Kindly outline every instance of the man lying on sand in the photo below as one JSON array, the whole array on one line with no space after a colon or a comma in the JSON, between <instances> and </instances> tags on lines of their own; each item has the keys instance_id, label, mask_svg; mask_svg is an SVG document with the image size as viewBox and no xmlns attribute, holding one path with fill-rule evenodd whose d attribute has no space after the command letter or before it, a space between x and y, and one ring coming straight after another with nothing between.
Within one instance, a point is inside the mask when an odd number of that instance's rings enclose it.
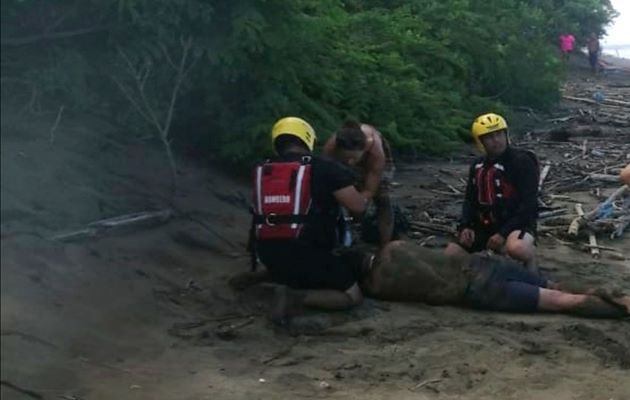
<instances>
[{"instance_id":1,"label":"man lying on sand","mask_svg":"<svg viewBox=\"0 0 630 400\"><path fill-rule=\"evenodd\" d=\"M418 246L410 242L394 241L385 246L376 257L366 257L365 253L356 252L345 256L372 259L371 265L366 266L361 288L366 295L384 300L412 302L421 302L432 305L454 305L494 311L513 312L557 312L595 318L620 318L630 316L630 296L611 290L587 288L580 285L555 283L523 269L520 264L500 256L461 253L455 256L448 256L439 251ZM287 321L288 316L295 313L304 306L305 291L282 287L272 316L274 321ZM231 286L242 288L265 278L260 274L252 281L252 275L245 274L232 278Z\"/></svg>"},{"instance_id":2,"label":"man lying on sand","mask_svg":"<svg viewBox=\"0 0 630 400\"><path fill-rule=\"evenodd\" d=\"M554 283L536 274L524 270L521 265L509 259L494 255L466 254L448 257L437 251L421 247L409 242L397 241L391 243L381 251L362 286L364 292L370 296L386 300L417 301L433 305L457 305L494 311L517 312L530 312L543 311L567 313L588 317L616 318L630 315L630 297L619 292L600 289L590 289L576 285Z\"/></svg>"}]
</instances>

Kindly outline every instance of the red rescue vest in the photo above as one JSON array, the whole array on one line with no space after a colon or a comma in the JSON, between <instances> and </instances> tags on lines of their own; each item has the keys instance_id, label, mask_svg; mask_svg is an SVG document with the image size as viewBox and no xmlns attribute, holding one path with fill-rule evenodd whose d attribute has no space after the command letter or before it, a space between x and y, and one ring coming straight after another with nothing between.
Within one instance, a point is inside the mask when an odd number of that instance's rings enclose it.
<instances>
[{"instance_id":1,"label":"red rescue vest","mask_svg":"<svg viewBox=\"0 0 630 400\"><path fill-rule=\"evenodd\" d=\"M474 182L477 188L477 199L480 206L480 211L479 215L480 221L483 225L493 225L497 220L494 210L503 199L508 199L513 198L516 194L516 190L512 183L506 181L505 169L503 165L498 163L487 165L483 162L475 165Z\"/></svg>"},{"instance_id":2,"label":"red rescue vest","mask_svg":"<svg viewBox=\"0 0 630 400\"><path fill-rule=\"evenodd\" d=\"M253 178L253 212L254 216L253 227L256 239L297 239L301 233L308 216L312 201L311 194L311 157L303 157L301 161L281 162L274 162L268 161L256 167Z\"/></svg>"}]
</instances>

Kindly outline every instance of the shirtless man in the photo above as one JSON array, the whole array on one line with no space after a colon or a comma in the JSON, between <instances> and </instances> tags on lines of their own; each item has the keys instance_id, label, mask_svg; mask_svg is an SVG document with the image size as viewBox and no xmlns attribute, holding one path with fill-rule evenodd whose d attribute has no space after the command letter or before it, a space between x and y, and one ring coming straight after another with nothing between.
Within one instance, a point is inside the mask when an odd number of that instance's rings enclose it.
<instances>
[{"instance_id":1,"label":"shirtless man","mask_svg":"<svg viewBox=\"0 0 630 400\"><path fill-rule=\"evenodd\" d=\"M465 253L449 256L438 251L421 247L409 242L395 241L383 248L376 259L369 275L362 283L362 289L366 295L387 300L416 301L434 305L457 305L494 311L515 312L558 312L596 318L618 318L630 316L630 297L619 292L600 289L588 289L574 284L570 285L554 283L524 269L516 262L499 256L485 256Z\"/></svg>"},{"instance_id":2,"label":"shirtless man","mask_svg":"<svg viewBox=\"0 0 630 400\"><path fill-rule=\"evenodd\" d=\"M384 246L392 240L394 222L393 211L389 195L391 181L395 169L389 144L379 131L369 124L361 124L354 121L347 121L327 142L324 147L324 154L354 169L359 175L357 185L362 195L373 200L377 210L377 216L380 245Z\"/></svg>"}]
</instances>

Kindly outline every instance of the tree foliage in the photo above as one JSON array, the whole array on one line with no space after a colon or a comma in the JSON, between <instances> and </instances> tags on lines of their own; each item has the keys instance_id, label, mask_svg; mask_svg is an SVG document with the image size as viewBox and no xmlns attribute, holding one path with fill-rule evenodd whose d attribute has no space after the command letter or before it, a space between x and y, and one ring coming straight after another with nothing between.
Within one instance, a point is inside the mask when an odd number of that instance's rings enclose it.
<instances>
[{"instance_id":1,"label":"tree foliage","mask_svg":"<svg viewBox=\"0 0 630 400\"><path fill-rule=\"evenodd\" d=\"M94 111L123 122L137 132L147 129L144 120L136 114L116 87L131 63L135 70L147 70L146 94L154 110L167 110L172 84L172 58L181 48L182 40L190 40L192 57L198 61L180 86L173 122L177 142L222 160L239 163L269 152L268 131L275 119L288 115L302 116L313 123L321 140L331 134L344 118L353 117L376 125L400 151L440 152L465 134L474 115L491 110L508 111L510 106L523 105L545 109L557 100L562 68L557 52L557 35L571 30L581 42L590 32L600 33L615 14L608 0L233 0L55 0L8 0L2 2L2 36L3 90L8 90L9 82L27 82L39 100L61 99L70 107Z\"/></svg>"}]
</instances>

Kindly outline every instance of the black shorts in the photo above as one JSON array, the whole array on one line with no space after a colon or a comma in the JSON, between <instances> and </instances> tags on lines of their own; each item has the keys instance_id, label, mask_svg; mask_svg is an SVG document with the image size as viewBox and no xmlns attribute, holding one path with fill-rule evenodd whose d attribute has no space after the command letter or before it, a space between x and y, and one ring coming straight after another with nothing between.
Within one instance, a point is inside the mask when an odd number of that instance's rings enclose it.
<instances>
[{"instance_id":1,"label":"black shorts","mask_svg":"<svg viewBox=\"0 0 630 400\"><path fill-rule=\"evenodd\" d=\"M295 289L331 289L345 291L354 285L360 279L361 263L361 257L334 254L330 251L324 250L299 241L265 241L259 243L257 247L257 255L270 273L272 281L283 284Z\"/></svg>"},{"instance_id":2,"label":"black shorts","mask_svg":"<svg viewBox=\"0 0 630 400\"><path fill-rule=\"evenodd\" d=\"M467 305L474 308L498 311L521 312L532 312L538 310L539 288L546 288L547 280L541 276L528 271L518 263L502 257L474 255L471 260L471 281L464 297Z\"/></svg>"}]
</instances>

